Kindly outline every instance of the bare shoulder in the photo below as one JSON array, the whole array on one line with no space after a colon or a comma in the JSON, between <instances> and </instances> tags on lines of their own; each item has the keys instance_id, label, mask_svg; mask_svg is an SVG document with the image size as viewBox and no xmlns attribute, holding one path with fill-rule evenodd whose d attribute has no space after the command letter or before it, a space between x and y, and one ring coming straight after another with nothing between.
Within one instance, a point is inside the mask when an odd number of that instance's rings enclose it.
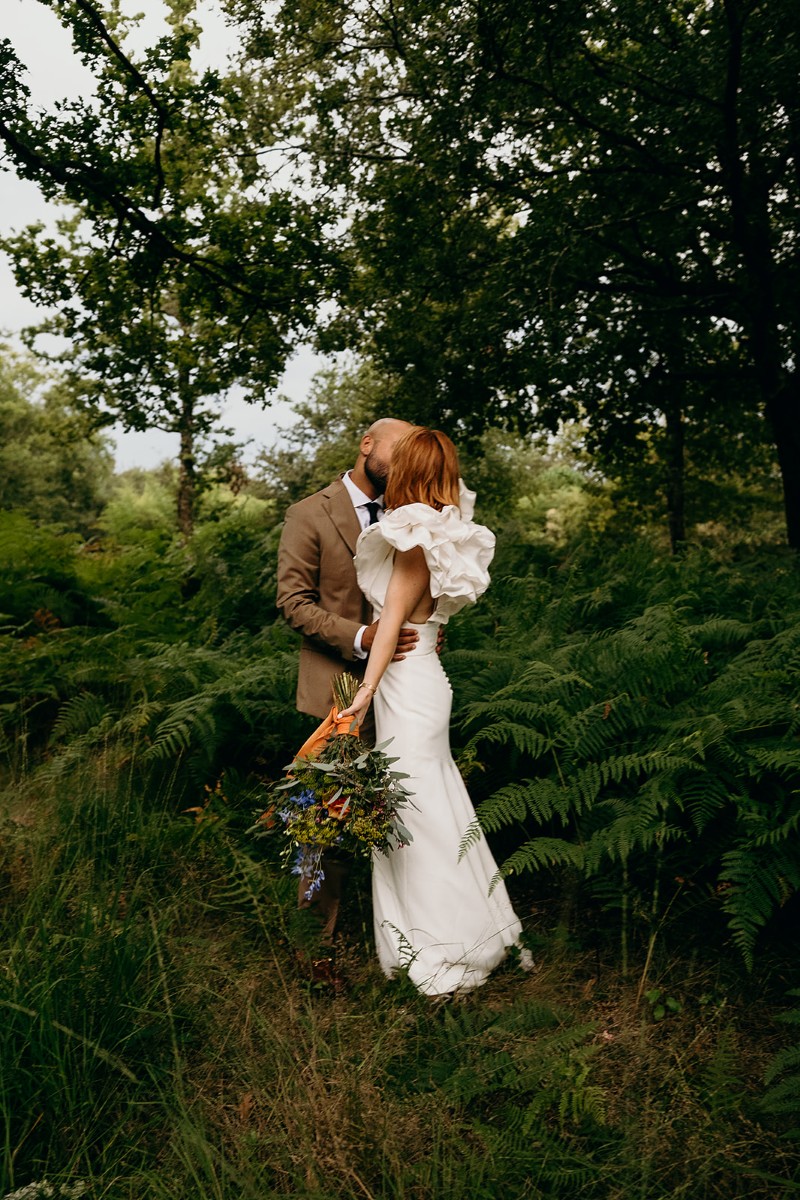
<instances>
[{"instance_id":1,"label":"bare shoulder","mask_svg":"<svg viewBox=\"0 0 800 1200\"><path fill-rule=\"evenodd\" d=\"M393 578L405 586L410 586L416 591L427 589L430 578L430 571L422 547L416 546L403 550L397 550L395 554L392 574Z\"/></svg>"},{"instance_id":2,"label":"bare shoulder","mask_svg":"<svg viewBox=\"0 0 800 1200\"><path fill-rule=\"evenodd\" d=\"M424 551L422 546L417 545L406 549L395 551L394 561L402 570L413 571L422 570L428 574L428 569Z\"/></svg>"}]
</instances>

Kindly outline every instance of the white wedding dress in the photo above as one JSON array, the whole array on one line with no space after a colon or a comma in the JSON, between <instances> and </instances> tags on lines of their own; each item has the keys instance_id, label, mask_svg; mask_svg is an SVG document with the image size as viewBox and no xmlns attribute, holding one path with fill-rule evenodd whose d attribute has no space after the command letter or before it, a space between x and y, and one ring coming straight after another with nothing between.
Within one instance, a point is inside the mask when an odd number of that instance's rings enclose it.
<instances>
[{"instance_id":1,"label":"white wedding dress","mask_svg":"<svg viewBox=\"0 0 800 1200\"><path fill-rule=\"evenodd\" d=\"M394 768L408 773L412 804L402 810L402 819L414 838L410 845L386 854L376 853L373 860L373 901L375 936L380 965L388 977L402 967L419 990L431 996L479 987L519 938L521 927L502 881L489 893L497 868L483 834L459 860L459 844L476 814L451 754L449 737L452 691L436 650L438 630L456 612L482 594L489 584L488 566L494 554L494 534L471 521L475 496L462 487L460 507L446 506L441 513L419 502L387 512L381 521L366 528L359 538L355 562L359 585L379 617L391 575L395 551L421 545L430 571L435 613L424 625L417 625L419 640L411 654L387 667L374 700L377 744L392 739L385 752L399 759Z\"/></svg>"}]
</instances>

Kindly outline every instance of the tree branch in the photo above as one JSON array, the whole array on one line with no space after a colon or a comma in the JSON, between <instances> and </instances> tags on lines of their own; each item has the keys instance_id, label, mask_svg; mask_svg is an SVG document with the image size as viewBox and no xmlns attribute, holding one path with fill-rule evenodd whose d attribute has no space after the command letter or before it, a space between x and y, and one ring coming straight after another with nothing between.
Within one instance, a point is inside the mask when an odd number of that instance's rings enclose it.
<instances>
[{"instance_id":1,"label":"tree branch","mask_svg":"<svg viewBox=\"0 0 800 1200\"><path fill-rule=\"evenodd\" d=\"M164 231L137 206L111 187L103 175L76 165L69 167L54 159L49 158L14 132L6 122L0 119L0 137L12 158L24 168L28 177L37 182L43 176L60 186L68 199L81 203L90 198L107 206L117 218L145 237L157 248L165 260L178 261L190 266L219 286L250 300L260 299L260 295L243 286L209 264L206 260L176 244Z\"/></svg>"},{"instance_id":2,"label":"tree branch","mask_svg":"<svg viewBox=\"0 0 800 1200\"><path fill-rule=\"evenodd\" d=\"M161 152L164 130L170 126L171 120L169 111L162 103L156 93L147 80L111 34L103 18L90 0L72 0L84 15L128 76L132 79L139 91L143 93L157 112L157 125L154 148L154 157L156 173L156 185L153 201L154 207L159 205L165 184L165 178L161 156Z\"/></svg>"}]
</instances>

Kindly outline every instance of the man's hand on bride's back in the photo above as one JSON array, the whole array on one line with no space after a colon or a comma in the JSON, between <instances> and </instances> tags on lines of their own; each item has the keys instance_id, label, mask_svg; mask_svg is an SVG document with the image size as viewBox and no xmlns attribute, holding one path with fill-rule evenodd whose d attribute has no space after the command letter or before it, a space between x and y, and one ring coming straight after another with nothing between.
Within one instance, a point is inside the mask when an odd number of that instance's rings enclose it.
<instances>
[{"instance_id":1,"label":"man's hand on bride's back","mask_svg":"<svg viewBox=\"0 0 800 1200\"><path fill-rule=\"evenodd\" d=\"M419 632L411 627L402 627L399 632L398 639L392 661L399 661L412 651L419 640ZM362 636L362 649L369 653L378 628L377 621L366 627Z\"/></svg>"}]
</instances>

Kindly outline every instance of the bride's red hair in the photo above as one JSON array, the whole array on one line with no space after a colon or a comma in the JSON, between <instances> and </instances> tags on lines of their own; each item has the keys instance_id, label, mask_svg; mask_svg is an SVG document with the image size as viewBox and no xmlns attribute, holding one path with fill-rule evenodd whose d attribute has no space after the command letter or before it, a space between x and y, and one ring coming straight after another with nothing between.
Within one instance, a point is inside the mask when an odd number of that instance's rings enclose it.
<instances>
[{"instance_id":1,"label":"bride's red hair","mask_svg":"<svg viewBox=\"0 0 800 1200\"><path fill-rule=\"evenodd\" d=\"M423 427L414 427L396 443L393 451L384 502L387 509L393 509L414 502L424 503L440 511L447 505L459 505L459 472L458 454L452 442L443 432Z\"/></svg>"}]
</instances>

